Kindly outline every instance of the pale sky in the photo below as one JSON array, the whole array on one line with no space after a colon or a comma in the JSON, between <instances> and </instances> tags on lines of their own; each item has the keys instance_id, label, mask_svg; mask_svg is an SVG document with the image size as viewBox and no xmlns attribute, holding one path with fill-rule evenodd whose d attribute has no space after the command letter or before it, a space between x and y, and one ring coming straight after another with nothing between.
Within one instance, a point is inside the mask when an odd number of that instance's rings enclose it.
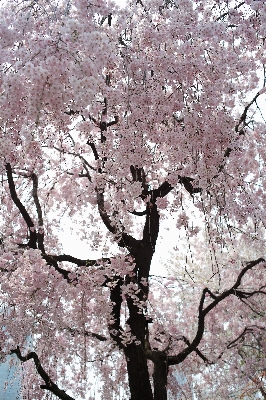
<instances>
[{"instance_id":1,"label":"pale sky","mask_svg":"<svg viewBox=\"0 0 266 400\"><path fill-rule=\"evenodd\" d=\"M177 244L178 242L178 231L175 227L176 222L176 218L170 216L168 220L161 220L159 236L157 241L155 253L152 260L151 270L151 274L165 276L167 273L165 266L166 262L170 257L170 253ZM71 219L68 224L66 218L63 232L60 232L60 240L63 246L63 252L79 258L82 259L99 259L103 257L108 257L108 254L102 254L101 250L90 251L90 250L88 241L82 241L78 239L75 239L75 232L71 233L69 229L71 225ZM115 251L114 247L110 249L110 253ZM102 228L105 232L106 229L103 224ZM140 217L145 222L145 217Z\"/></svg>"}]
</instances>

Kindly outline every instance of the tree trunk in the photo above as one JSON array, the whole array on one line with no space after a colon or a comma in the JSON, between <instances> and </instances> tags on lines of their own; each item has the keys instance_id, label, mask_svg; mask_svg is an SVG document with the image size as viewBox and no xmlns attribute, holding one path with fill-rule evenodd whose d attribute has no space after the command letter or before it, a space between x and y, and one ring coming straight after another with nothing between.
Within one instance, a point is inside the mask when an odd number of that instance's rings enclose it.
<instances>
[{"instance_id":1,"label":"tree trunk","mask_svg":"<svg viewBox=\"0 0 266 400\"><path fill-rule=\"evenodd\" d=\"M167 361L165 355L164 357L159 354L155 357L154 364L153 380L154 386L154 400L167 400L167 380L168 370Z\"/></svg>"},{"instance_id":2,"label":"tree trunk","mask_svg":"<svg viewBox=\"0 0 266 400\"><path fill-rule=\"evenodd\" d=\"M151 200L146 207L146 219L143 231L143 239L139 242L139 246L130 251L135 260L136 265L135 270L135 276L127 277L127 283L134 282L138 282L139 290L137 294L139 306L132 297L127 296L127 304L129 312L129 316L127 323L130 328L131 333L139 344L133 342L124 349L127 361L127 367L131 396L131 400L155 400L153 396L145 351L145 338L147 334L148 327L148 323L144 315L143 304L147 301L149 289L148 285L148 281L152 257L154 253L159 229L159 216L155 202L157 197L151 191ZM146 284L142 281L146 279Z\"/></svg>"},{"instance_id":3,"label":"tree trunk","mask_svg":"<svg viewBox=\"0 0 266 400\"><path fill-rule=\"evenodd\" d=\"M124 351L126 356L130 391L131 395L131 400L153 400L153 395L150 382L148 369L146 357L142 348L141 345L136 345L134 342L126 347Z\"/></svg>"}]
</instances>

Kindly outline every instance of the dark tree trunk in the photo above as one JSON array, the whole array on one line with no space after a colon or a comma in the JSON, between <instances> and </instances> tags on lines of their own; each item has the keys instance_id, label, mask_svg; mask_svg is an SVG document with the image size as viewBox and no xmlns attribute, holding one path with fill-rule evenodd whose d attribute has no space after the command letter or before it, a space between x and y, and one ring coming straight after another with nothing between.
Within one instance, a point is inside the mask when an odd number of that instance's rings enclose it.
<instances>
[{"instance_id":1,"label":"dark tree trunk","mask_svg":"<svg viewBox=\"0 0 266 400\"><path fill-rule=\"evenodd\" d=\"M150 382L148 368L147 364L147 360L141 345L137 345L133 343L129 345L124 350L127 362L127 367L131 397L131 400L153 400L153 395Z\"/></svg>"},{"instance_id":2,"label":"dark tree trunk","mask_svg":"<svg viewBox=\"0 0 266 400\"><path fill-rule=\"evenodd\" d=\"M166 356L162 356L159 354L155 356L154 365L153 379L154 385L154 400L167 400L167 383L168 367L167 363Z\"/></svg>"},{"instance_id":3,"label":"dark tree trunk","mask_svg":"<svg viewBox=\"0 0 266 400\"><path fill-rule=\"evenodd\" d=\"M153 400L153 396L151 386L147 363L147 359L145 353L145 338L147 330L147 322L143 314L138 305L135 304L130 296L127 300L128 307L130 315L127 321L127 323L134 338L134 342L126 346L124 350L125 356L126 356L127 366L131 396L131 400ZM139 297L142 299L143 292Z\"/></svg>"},{"instance_id":4,"label":"dark tree trunk","mask_svg":"<svg viewBox=\"0 0 266 400\"><path fill-rule=\"evenodd\" d=\"M124 353L126 357L127 367L131 397L131 400L154 400L148 368L147 361L147 356L145 352L146 341L148 334L148 322L145 316L145 304L148 298L149 288L148 282L151 262L154 253L159 230L159 216L156 204L157 197L163 197L171 190L171 186L165 182L158 190L149 192L150 200L146 206L146 219L143 231L143 236L142 240L138 241L136 246L129 248L131 254L134 258L135 262L135 275L126 277L127 283L138 283L139 290L137 294L138 301L129 294L127 298L127 304L129 312L129 316L127 323L133 336L134 342L127 345L124 349ZM154 371L154 384L156 400L167 400L167 395L166 387L167 381L167 373L166 356L160 353L156 360Z\"/></svg>"}]
</instances>

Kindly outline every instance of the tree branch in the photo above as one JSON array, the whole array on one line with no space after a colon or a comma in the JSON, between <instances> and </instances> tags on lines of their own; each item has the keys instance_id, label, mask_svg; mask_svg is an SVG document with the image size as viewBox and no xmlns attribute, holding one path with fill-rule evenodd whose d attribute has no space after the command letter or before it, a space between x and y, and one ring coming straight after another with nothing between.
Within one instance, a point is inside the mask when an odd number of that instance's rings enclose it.
<instances>
[{"instance_id":1,"label":"tree branch","mask_svg":"<svg viewBox=\"0 0 266 400\"><path fill-rule=\"evenodd\" d=\"M215 363L210 361L209 361L205 355L197 348L195 350L196 353L206 364L211 365ZM189 340L184 336L180 336L182 337L180 339L184 341L187 345L188 346L192 345L191 344Z\"/></svg>"},{"instance_id":2,"label":"tree branch","mask_svg":"<svg viewBox=\"0 0 266 400\"><path fill-rule=\"evenodd\" d=\"M32 172L31 176L33 183L33 197L38 217L38 224L39 226L37 235L38 243L38 248L43 252L41 253L45 253L44 242L43 220L42 211L38 196L38 178L36 174Z\"/></svg>"},{"instance_id":3,"label":"tree branch","mask_svg":"<svg viewBox=\"0 0 266 400\"><path fill-rule=\"evenodd\" d=\"M97 161L99 158L99 156L95 145L92 141L91 143L88 139L87 143L91 148L93 152L95 160Z\"/></svg>"},{"instance_id":4,"label":"tree branch","mask_svg":"<svg viewBox=\"0 0 266 400\"><path fill-rule=\"evenodd\" d=\"M260 92L259 91L245 108L241 116L240 117L239 121L235 127L235 132L239 134L240 135L244 135L244 127L247 125L246 122L247 113L249 109L259 96L260 94ZM233 149L229 147L225 150L223 158L225 158L224 159L228 158L233 150ZM224 169L225 165L225 159L224 161L218 168L218 173L219 173ZM239 131L239 128L242 123L243 123L243 125L241 129ZM218 176L216 175L213 177L215 178Z\"/></svg>"},{"instance_id":5,"label":"tree branch","mask_svg":"<svg viewBox=\"0 0 266 400\"><path fill-rule=\"evenodd\" d=\"M63 154L64 154L72 155L79 158L83 163L83 165L86 170L89 176L88 177L91 182L91 177L89 173L88 173L88 169L85 167L87 167L93 170L94 172L96 169L96 168L90 165L88 162L82 155L75 152L67 151L63 149L58 148L57 146L53 146L53 148Z\"/></svg>"},{"instance_id":6,"label":"tree branch","mask_svg":"<svg viewBox=\"0 0 266 400\"><path fill-rule=\"evenodd\" d=\"M19 210L29 230L29 235L30 239L28 244L30 248L35 249L37 248L37 236L33 221L32 220L29 214L24 206L21 202L17 195L12 173L12 169L10 163L6 163L6 170L8 181L10 194L13 201Z\"/></svg>"},{"instance_id":7,"label":"tree branch","mask_svg":"<svg viewBox=\"0 0 266 400\"><path fill-rule=\"evenodd\" d=\"M73 283L73 280L69 278L69 273L70 275L71 271L68 271L59 267L57 262L54 256L46 255L47 254L42 254L42 258L46 261L48 265L53 266L55 270L61 274L65 280L67 280L68 283Z\"/></svg>"},{"instance_id":8,"label":"tree branch","mask_svg":"<svg viewBox=\"0 0 266 400\"><path fill-rule=\"evenodd\" d=\"M194 180L193 178L187 177L183 177L179 175L178 174L179 182L184 186L188 193L192 196L193 194L202 192L202 189L197 187L194 187L191 182L195 181Z\"/></svg>"},{"instance_id":9,"label":"tree branch","mask_svg":"<svg viewBox=\"0 0 266 400\"><path fill-rule=\"evenodd\" d=\"M172 189L173 191L173 187L166 181L159 186L159 188L151 190L145 190L145 188L142 192L141 198L144 200L149 196L151 197L150 202L154 205L158 197L162 198L169 194Z\"/></svg>"},{"instance_id":10,"label":"tree branch","mask_svg":"<svg viewBox=\"0 0 266 400\"><path fill-rule=\"evenodd\" d=\"M117 124L119 120L119 117L117 116L113 117L116 118L114 120L107 123L107 127Z\"/></svg>"},{"instance_id":11,"label":"tree branch","mask_svg":"<svg viewBox=\"0 0 266 400\"><path fill-rule=\"evenodd\" d=\"M245 274L255 266L262 262L265 262L264 258L259 258L259 259L249 262L246 267L241 270L234 285L229 289L225 291L219 295L204 309L204 304L206 293L210 293L209 288L204 288L202 294L200 301L198 315L198 327L197 332L194 339L190 345L175 356L168 356L168 361L169 365L173 365L178 364L183 361L191 352L195 351L199 344L204 334L204 330L205 316L223 300L231 295L237 296L237 289L240 285L241 281Z\"/></svg>"},{"instance_id":12,"label":"tree branch","mask_svg":"<svg viewBox=\"0 0 266 400\"><path fill-rule=\"evenodd\" d=\"M98 210L102 220L108 230L112 233L117 233L117 229L112 223L109 216L106 211L105 209L104 202L104 193L103 189L97 189L96 187L97 200Z\"/></svg>"},{"instance_id":13,"label":"tree branch","mask_svg":"<svg viewBox=\"0 0 266 400\"><path fill-rule=\"evenodd\" d=\"M58 397L59 399L66 400L74 400L74 398L66 394L67 393L63 390L59 389L57 385L53 382L49 376L43 368L41 364L37 354L35 352L31 352L26 356L22 356L21 352L19 347L15 348L17 349L11 350L11 354L16 354L20 361L23 363L31 359L33 360L36 368L37 373L38 373L45 383L45 385L40 385L40 388L48 390Z\"/></svg>"},{"instance_id":14,"label":"tree branch","mask_svg":"<svg viewBox=\"0 0 266 400\"><path fill-rule=\"evenodd\" d=\"M117 236L119 240L118 245L121 247L126 247L132 254L132 250L138 248L141 241L137 240L133 237L123 232L124 228L122 226L120 232L118 229L112 222L109 215L107 213L105 209L104 202L104 191L101 189L97 189L96 187L97 199L98 209L102 220L106 227L109 231Z\"/></svg>"},{"instance_id":15,"label":"tree branch","mask_svg":"<svg viewBox=\"0 0 266 400\"><path fill-rule=\"evenodd\" d=\"M78 266L95 266L100 265L98 261L96 260L83 260L73 257L72 256L63 254L64 255L52 255L42 254L42 258L46 260L47 264L54 267L56 271L60 273L67 282L73 284L73 279L68 278L70 273L71 275L71 271L66 270L58 266L58 262L70 262ZM108 263L110 263L110 259L109 258L105 258L101 260Z\"/></svg>"},{"instance_id":16,"label":"tree branch","mask_svg":"<svg viewBox=\"0 0 266 400\"><path fill-rule=\"evenodd\" d=\"M132 214L138 216L143 216L147 214L147 210L146 209L143 211L135 211L135 210L131 212L132 211L128 211Z\"/></svg>"},{"instance_id":17,"label":"tree branch","mask_svg":"<svg viewBox=\"0 0 266 400\"><path fill-rule=\"evenodd\" d=\"M70 255L63 254L61 255L48 255L47 257L60 262L67 261L65 262L70 262L77 265L78 266L91 266L98 265L98 260L84 260L74 257ZM102 261L106 262L110 262L110 259L108 258L103 258Z\"/></svg>"},{"instance_id":18,"label":"tree branch","mask_svg":"<svg viewBox=\"0 0 266 400\"><path fill-rule=\"evenodd\" d=\"M240 118L238 123L235 127L235 132L238 133L240 134L238 135L243 135L244 133L243 129L246 124L246 121L247 113L252 104L254 103L259 96L260 94L260 90L254 97L249 104L245 107L243 112ZM242 123L244 123L244 125L239 132L239 128Z\"/></svg>"},{"instance_id":19,"label":"tree branch","mask_svg":"<svg viewBox=\"0 0 266 400\"><path fill-rule=\"evenodd\" d=\"M230 9L229 11L225 12L221 15L218 17L217 17L215 21L218 21L226 16L230 13ZM239 8L246 3L244 2L246 1L243 1L237 5L233 8L235 10Z\"/></svg>"},{"instance_id":20,"label":"tree branch","mask_svg":"<svg viewBox=\"0 0 266 400\"><path fill-rule=\"evenodd\" d=\"M236 346L237 346L238 342L244 340L245 335L248 333L253 332L253 329L250 327L245 327L242 333L236 338L229 343L226 347L228 349L230 349ZM223 353L219 356L219 358L221 357Z\"/></svg>"},{"instance_id":21,"label":"tree branch","mask_svg":"<svg viewBox=\"0 0 266 400\"><path fill-rule=\"evenodd\" d=\"M79 335L83 335L88 337L92 337L98 339L100 341L106 341L108 340L107 337L104 336L93 332L87 331L81 332L77 329L68 327L66 330L69 331L72 336Z\"/></svg>"}]
</instances>

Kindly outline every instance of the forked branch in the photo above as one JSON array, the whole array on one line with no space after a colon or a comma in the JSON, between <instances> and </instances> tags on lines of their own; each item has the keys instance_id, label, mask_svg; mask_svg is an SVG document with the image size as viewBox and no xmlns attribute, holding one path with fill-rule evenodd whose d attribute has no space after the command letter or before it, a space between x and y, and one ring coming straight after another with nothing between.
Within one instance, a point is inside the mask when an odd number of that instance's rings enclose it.
<instances>
[{"instance_id":1,"label":"forked branch","mask_svg":"<svg viewBox=\"0 0 266 400\"><path fill-rule=\"evenodd\" d=\"M231 295L238 296L241 291L237 291L241 283L242 279L247 272L260 263L265 262L264 258L260 258L250 262L240 271L235 283L231 288L216 296L211 296L213 300L209 305L204 308L205 297L206 297L207 292L210 296L210 291L208 288L203 289L202 295L200 300L198 314L198 327L197 332L193 341L183 350L179 354L175 356L168 356L168 364L173 365L178 364L185 360L189 354L196 350L202 339L204 333L205 325L205 319L206 315L225 299ZM260 293L264 293L259 291L254 291L249 293L249 298L255 294ZM246 297L248 293L245 291L245 299Z\"/></svg>"}]
</instances>

